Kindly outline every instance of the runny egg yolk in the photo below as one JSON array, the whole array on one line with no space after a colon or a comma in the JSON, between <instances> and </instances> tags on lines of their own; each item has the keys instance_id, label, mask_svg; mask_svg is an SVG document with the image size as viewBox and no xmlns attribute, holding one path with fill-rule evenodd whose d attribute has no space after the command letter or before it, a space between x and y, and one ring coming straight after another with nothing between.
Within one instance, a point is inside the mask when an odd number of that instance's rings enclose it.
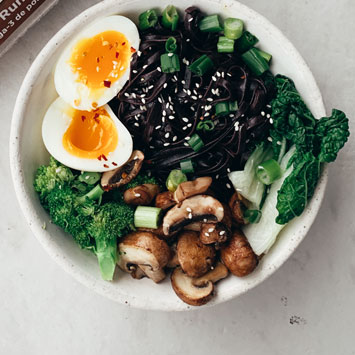
<instances>
[{"instance_id":1,"label":"runny egg yolk","mask_svg":"<svg viewBox=\"0 0 355 355\"><path fill-rule=\"evenodd\" d=\"M114 122L105 109L101 108L91 112L72 109L67 113L72 119L70 124L63 136L63 145L67 152L80 158L95 159L106 159L107 155L116 149L118 141L118 133Z\"/></svg>"},{"instance_id":2,"label":"runny egg yolk","mask_svg":"<svg viewBox=\"0 0 355 355\"><path fill-rule=\"evenodd\" d=\"M74 73L78 75L77 80L93 90L101 89L105 87L110 87L112 83L119 79L123 74L129 65L131 55L134 50L130 45L124 34L116 31L106 31L89 38L85 38L77 42L73 49L69 63Z\"/></svg>"}]
</instances>

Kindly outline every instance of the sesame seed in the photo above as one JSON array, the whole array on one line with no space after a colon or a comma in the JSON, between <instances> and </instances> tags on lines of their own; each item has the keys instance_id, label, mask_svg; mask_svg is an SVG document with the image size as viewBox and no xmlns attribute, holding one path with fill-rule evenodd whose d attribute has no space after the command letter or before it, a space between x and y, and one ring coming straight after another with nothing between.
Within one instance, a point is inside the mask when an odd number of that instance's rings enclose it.
<instances>
[{"instance_id":1,"label":"sesame seed","mask_svg":"<svg viewBox=\"0 0 355 355\"><path fill-rule=\"evenodd\" d=\"M159 96L158 99L159 103L162 103L162 100Z\"/></svg>"},{"instance_id":2,"label":"sesame seed","mask_svg":"<svg viewBox=\"0 0 355 355\"><path fill-rule=\"evenodd\" d=\"M165 110L163 110L162 113L163 116L167 116L165 115L167 114Z\"/></svg>"},{"instance_id":3,"label":"sesame seed","mask_svg":"<svg viewBox=\"0 0 355 355\"><path fill-rule=\"evenodd\" d=\"M186 136L185 139L186 140L190 140L191 137L190 136Z\"/></svg>"},{"instance_id":4,"label":"sesame seed","mask_svg":"<svg viewBox=\"0 0 355 355\"><path fill-rule=\"evenodd\" d=\"M232 77L232 74L231 73L227 73L227 76Z\"/></svg>"},{"instance_id":5,"label":"sesame seed","mask_svg":"<svg viewBox=\"0 0 355 355\"><path fill-rule=\"evenodd\" d=\"M272 142L272 138L270 137L269 137L266 139L270 142Z\"/></svg>"},{"instance_id":6,"label":"sesame seed","mask_svg":"<svg viewBox=\"0 0 355 355\"><path fill-rule=\"evenodd\" d=\"M132 97L135 98L136 98L136 94L134 93L132 93Z\"/></svg>"},{"instance_id":7,"label":"sesame seed","mask_svg":"<svg viewBox=\"0 0 355 355\"><path fill-rule=\"evenodd\" d=\"M139 193L135 193L135 197L141 197L141 194Z\"/></svg>"},{"instance_id":8,"label":"sesame seed","mask_svg":"<svg viewBox=\"0 0 355 355\"><path fill-rule=\"evenodd\" d=\"M209 228L208 231L210 233L212 233L214 230L214 228Z\"/></svg>"},{"instance_id":9,"label":"sesame seed","mask_svg":"<svg viewBox=\"0 0 355 355\"><path fill-rule=\"evenodd\" d=\"M228 183L226 183L226 187L229 189L231 189L231 185Z\"/></svg>"},{"instance_id":10,"label":"sesame seed","mask_svg":"<svg viewBox=\"0 0 355 355\"><path fill-rule=\"evenodd\" d=\"M271 117L269 121L271 125L272 123L273 125L273 119Z\"/></svg>"},{"instance_id":11,"label":"sesame seed","mask_svg":"<svg viewBox=\"0 0 355 355\"><path fill-rule=\"evenodd\" d=\"M196 83L195 84L196 88L199 88L200 86L200 84Z\"/></svg>"},{"instance_id":12,"label":"sesame seed","mask_svg":"<svg viewBox=\"0 0 355 355\"><path fill-rule=\"evenodd\" d=\"M161 72L161 68L159 67L157 67L157 69L160 73Z\"/></svg>"},{"instance_id":13,"label":"sesame seed","mask_svg":"<svg viewBox=\"0 0 355 355\"><path fill-rule=\"evenodd\" d=\"M218 79L214 76L212 76L212 80L216 82L217 80Z\"/></svg>"},{"instance_id":14,"label":"sesame seed","mask_svg":"<svg viewBox=\"0 0 355 355\"><path fill-rule=\"evenodd\" d=\"M178 137L176 136L173 137L173 142L175 142L176 141Z\"/></svg>"},{"instance_id":15,"label":"sesame seed","mask_svg":"<svg viewBox=\"0 0 355 355\"><path fill-rule=\"evenodd\" d=\"M170 134L168 131L165 135L165 138L169 138Z\"/></svg>"},{"instance_id":16,"label":"sesame seed","mask_svg":"<svg viewBox=\"0 0 355 355\"><path fill-rule=\"evenodd\" d=\"M187 81L183 80L180 82L184 85L187 83L185 82Z\"/></svg>"},{"instance_id":17,"label":"sesame seed","mask_svg":"<svg viewBox=\"0 0 355 355\"><path fill-rule=\"evenodd\" d=\"M176 87L174 91L176 94L178 92L178 88Z\"/></svg>"},{"instance_id":18,"label":"sesame seed","mask_svg":"<svg viewBox=\"0 0 355 355\"><path fill-rule=\"evenodd\" d=\"M191 92L188 88L187 93L189 95L191 95Z\"/></svg>"},{"instance_id":19,"label":"sesame seed","mask_svg":"<svg viewBox=\"0 0 355 355\"><path fill-rule=\"evenodd\" d=\"M263 111L261 111L261 116L265 116L265 112Z\"/></svg>"},{"instance_id":20,"label":"sesame seed","mask_svg":"<svg viewBox=\"0 0 355 355\"><path fill-rule=\"evenodd\" d=\"M233 118L234 116L234 114L229 114L229 117Z\"/></svg>"},{"instance_id":21,"label":"sesame seed","mask_svg":"<svg viewBox=\"0 0 355 355\"><path fill-rule=\"evenodd\" d=\"M221 74L223 79L225 76L225 72L221 72L223 73Z\"/></svg>"},{"instance_id":22,"label":"sesame seed","mask_svg":"<svg viewBox=\"0 0 355 355\"><path fill-rule=\"evenodd\" d=\"M139 72L137 70L133 70L131 71L135 74Z\"/></svg>"},{"instance_id":23,"label":"sesame seed","mask_svg":"<svg viewBox=\"0 0 355 355\"><path fill-rule=\"evenodd\" d=\"M184 146L189 147L189 144L185 142L184 145Z\"/></svg>"},{"instance_id":24,"label":"sesame seed","mask_svg":"<svg viewBox=\"0 0 355 355\"><path fill-rule=\"evenodd\" d=\"M184 117L181 119L185 122L189 122L189 119L185 117Z\"/></svg>"},{"instance_id":25,"label":"sesame seed","mask_svg":"<svg viewBox=\"0 0 355 355\"><path fill-rule=\"evenodd\" d=\"M142 52L138 50L137 53L138 57L141 56Z\"/></svg>"},{"instance_id":26,"label":"sesame seed","mask_svg":"<svg viewBox=\"0 0 355 355\"><path fill-rule=\"evenodd\" d=\"M152 90L150 89L154 88L154 85L150 85L148 88L148 90Z\"/></svg>"},{"instance_id":27,"label":"sesame seed","mask_svg":"<svg viewBox=\"0 0 355 355\"><path fill-rule=\"evenodd\" d=\"M141 68L145 69L149 66L147 65L145 65Z\"/></svg>"},{"instance_id":28,"label":"sesame seed","mask_svg":"<svg viewBox=\"0 0 355 355\"><path fill-rule=\"evenodd\" d=\"M131 96L127 93L125 93L123 94L127 97Z\"/></svg>"},{"instance_id":29,"label":"sesame seed","mask_svg":"<svg viewBox=\"0 0 355 355\"><path fill-rule=\"evenodd\" d=\"M271 105L267 104L269 105L266 105L267 108L271 108Z\"/></svg>"},{"instance_id":30,"label":"sesame seed","mask_svg":"<svg viewBox=\"0 0 355 355\"><path fill-rule=\"evenodd\" d=\"M221 73L218 71L217 70L216 75L219 77L221 77Z\"/></svg>"},{"instance_id":31,"label":"sesame seed","mask_svg":"<svg viewBox=\"0 0 355 355\"><path fill-rule=\"evenodd\" d=\"M192 212L191 208L189 207L187 207L186 210L188 212Z\"/></svg>"},{"instance_id":32,"label":"sesame seed","mask_svg":"<svg viewBox=\"0 0 355 355\"><path fill-rule=\"evenodd\" d=\"M134 125L138 127L139 127L139 123L135 122Z\"/></svg>"},{"instance_id":33,"label":"sesame seed","mask_svg":"<svg viewBox=\"0 0 355 355\"><path fill-rule=\"evenodd\" d=\"M154 128L157 130L158 130L163 126L159 125Z\"/></svg>"},{"instance_id":34,"label":"sesame seed","mask_svg":"<svg viewBox=\"0 0 355 355\"><path fill-rule=\"evenodd\" d=\"M145 80L142 76L141 81L143 82Z\"/></svg>"},{"instance_id":35,"label":"sesame seed","mask_svg":"<svg viewBox=\"0 0 355 355\"><path fill-rule=\"evenodd\" d=\"M162 123L165 123L165 117L162 117Z\"/></svg>"},{"instance_id":36,"label":"sesame seed","mask_svg":"<svg viewBox=\"0 0 355 355\"><path fill-rule=\"evenodd\" d=\"M171 120L175 119L175 116L171 115L170 115L167 117Z\"/></svg>"},{"instance_id":37,"label":"sesame seed","mask_svg":"<svg viewBox=\"0 0 355 355\"><path fill-rule=\"evenodd\" d=\"M168 103L166 103L166 109L169 109L170 104Z\"/></svg>"},{"instance_id":38,"label":"sesame seed","mask_svg":"<svg viewBox=\"0 0 355 355\"><path fill-rule=\"evenodd\" d=\"M185 131L186 129L187 131L187 128L189 127L185 126L181 129Z\"/></svg>"},{"instance_id":39,"label":"sesame seed","mask_svg":"<svg viewBox=\"0 0 355 355\"><path fill-rule=\"evenodd\" d=\"M227 168L227 172L230 173L231 171L231 169L229 168Z\"/></svg>"},{"instance_id":40,"label":"sesame seed","mask_svg":"<svg viewBox=\"0 0 355 355\"><path fill-rule=\"evenodd\" d=\"M146 102L146 101L143 97L141 100L144 105Z\"/></svg>"},{"instance_id":41,"label":"sesame seed","mask_svg":"<svg viewBox=\"0 0 355 355\"><path fill-rule=\"evenodd\" d=\"M172 57L174 54L175 53L168 53L168 57Z\"/></svg>"},{"instance_id":42,"label":"sesame seed","mask_svg":"<svg viewBox=\"0 0 355 355\"><path fill-rule=\"evenodd\" d=\"M192 219L192 213L189 213L188 216L189 219Z\"/></svg>"},{"instance_id":43,"label":"sesame seed","mask_svg":"<svg viewBox=\"0 0 355 355\"><path fill-rule=\"evenodd\" d=\"M197 91L194 89L193 92L195 95L198 95Z\"/></svg>"},{"instance_id":44,"label":"sesame seed","mask_svg":"<svg viewBox=\"0 0 355 355\"><path fill-rule=\"evenodd\" d=\"M219 235L221 235L221 236L225 234L225 231L221 231L220 233L219 231Z\"/></svg>"},{"instance_id":45,"label":"sesame seed","mask_svg":"<svg viewBox=\"0 0 355 355\"><path fill-rule=\"evenodd\" d=\"M195 108L193 107L189 108L193 111L195 111Z\"/></svg>"},{"instance_id":46,"label":"sesame seed","mask_svg":"<svg viewBox=\"0 0 355 355\"><path fill-rule=\"evenodd\" d=\"M272 116L269 114L267 114L266 117L269 118Z\"/></svg>"},{"instance_id":47,"label":"sesame seed","mask_svg":"<svg viewBox=\"0 0 355 355\"><path fill-rule=\"evenodd\" d=\"M279 141L277 141L277 145L281 145L282 143Z\"/></svg>"},{"instance_id":48,"label":"sesame seed","mask_svg":"<svg viewBox=\"0 0 355 355\"><path fill-rule=\"evenodd\" d=\"M211 113L207 112L203 115L206 117L210 116L210 114Z\"/></svg>"},{"instance_id":49,"label":"sesame seed","mask_svg":"<svg viewBox=\"0 0 355 355\"><path fill-rule=\"evenodd\" d=\"M165 147L170 145L170 143L164 143L164 145Z\"/></svg>"},{"instance_id":50,"label":"sesame seed","mask_svg":"<svg viewBox=\"0 0 355 355\"><path fill-rule=\"evenodd\" d=\"M197 100L198 98L198 97L194 95L190 97L194 100Z\"/></svg>"},{"instance_id":51,"label":"sesame seed","mask_svg":"<svg viewBox=\"0 0 355 355\"><path fill-rule=\"evenodd\" d=\"M189 19L188 22L191 22L195 19L193 17Z\"/></svg>"},{"instance_id":52,"label":"sesame seed","mask_svg":"<svg viewBox=\"0 0 355 355\"><path fill-rule=\"evenodd\" d=\"M207 101L212 102L213 100L213 98L207 98Z\"/></svg>"},{"instance_id":53,"label":"sesame seed","mask_svg":"<svg viewBox=\"0 0 355 355\"><path fill-rule=\"evenodd\" d=\"M190 38L188 38L187 37L186 42L190 42Z\"/></svg>"},{"instance_id":54,"label":"sesame seed","mask_svg":"<svg viewBox=\"0 0 355 355\"><path fill-rule=\"evenodd\" d=\"M205 232L204 235L207 237L211 236L208 234L210 233Z\"/></svg>"},{"instance_id":55,"label":"sesame seed","mask_svg":"<svg viewBox=\"0 0 355 355\"><path fill-rule=\"evenodd\" d=\"M125 69L124 66L121 66L120 71L123 71Z\"/></svg>"}]
</instances>

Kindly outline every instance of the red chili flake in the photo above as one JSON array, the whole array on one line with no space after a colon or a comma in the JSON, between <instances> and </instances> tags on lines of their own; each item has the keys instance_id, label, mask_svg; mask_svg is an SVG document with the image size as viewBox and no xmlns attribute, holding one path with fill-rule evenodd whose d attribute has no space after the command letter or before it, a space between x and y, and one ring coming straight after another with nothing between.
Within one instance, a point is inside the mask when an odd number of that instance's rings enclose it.
<instances>
[{"instance_id":1,"label":"red chili flake","mask_svg":"<svg viewBox=\"0 0 355 355\"><path fill-rule=\"evenodd\" d=\"M123 46L127 43L125 42L123 42L122 45Z\"/></svg>"},{"instance_id":2,"label":"red chili flake","mask_svg":"<svg viewBox=\"0 0 355 355\"><path fill-rule=\"evenodd\" d=\"M94 117L92 118L96 121L94 122L100 123L100 120L98 119L99 115L98 113L95 113Z\"/></svg>"},{"instance_id":3,"label":"red chili flake","mask_svg":"<svg viewBox=\"0 0 355 355\"><path fill-rule=\"evenodd\" d=\"M104 86L108 88L110 88L111 85L111 81L105 80L104 81Z\"/></svg>"},{"instance_id":4,"label":"red chili flake","mask_svg":"<svg viewBox=\"0 0 355 355\"><path fill-rule=\"evenodd\" d=\"M132 47L130 48L131 52L131 53L135 53L136 51L136 49Z\"/></svg>"},{"instance_id":5,"label":"red chili flake","mask_svg":"<svg viewBox=\"0 0 355 355\"><path fill-rule=\"evenodd\" d=\"M98 57L96 59L98 64L100 62L100 58Z\"/></svg>"},{"instance_id":6,"label":"red chili flake","mask_svg":"<svg viewBox=\"0 0 355 355\"><path fill-rule=\"evenodd\" d=\"M86 117L83 115L82 114L81 118L83 122L85 121Z\"/></svg>"},{"instance_id":7,"label":"red chili flake","mask_svg":"<svg viewBox=\"0 0 355 355\"><path fill-rule=\"evenodd\" d=\"M246 79L246 76L244 74L241 78L242 80Z\"/></svg>"},{"instance_id":8,"label":"red chili flake","mask_svg":"<svg viewBox=\"0 0 355 355\"><path fill-rule=\"evenodd\" d=\"M115 57L118 58L119 56L119 52L116 52Z\"/></svg>"},{"instance_id":9,"label":"red chili flake","mask_svg":"<svg viewBox=\"0 0 355 355\"><path fill-rule=\"evenodd\" d=\"M108 168L110 167L106 164L102 165L106 168Z\"/></svg>"},{"instance_id":10,"label":"red chili flake","mask_svg":"<svg viewBox=\"0 0 355 355\"><path fill-rule=\"evenodd\" d=\"M96 158L100 161L101 161L102 157L102 155L101 155Z\"/></svg>"},{"instance_id":11,"label":"red chili flake","mask_svg":"<svg viewBox=\"0 0 355 355\"><path fill-rule=\"evenodd\" d=\"M104 160L107 161L108 160L104 154L101 155Z\"/></svg>"},{"instance_id":12,"label":"red chili flake","mask_svg":"<svg viewBox=\"0 0 355 355\"><path fill-rule=\"evenodd\" d=\"M118 164L114 162L112 162L112 165L117 166Z\"/></svg>"}]
</instances>

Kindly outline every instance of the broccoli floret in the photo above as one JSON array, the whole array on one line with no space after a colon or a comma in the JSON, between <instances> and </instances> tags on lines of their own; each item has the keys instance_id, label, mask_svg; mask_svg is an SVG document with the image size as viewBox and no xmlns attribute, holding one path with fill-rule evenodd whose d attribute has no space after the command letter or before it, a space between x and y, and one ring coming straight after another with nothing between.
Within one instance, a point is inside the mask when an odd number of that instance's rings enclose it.
<instances>
[{"instance_id":1,"label":"broccoli floret","mask_svg":"<svg viewBox=\"0 0 355 355\"><path fill-rule=\"evenodd\" d=\"M57 161L51 156L50 161L48 166L40 166L37 171L35 179L34 184L35 191L39 193L40 200L43 206L48 209L46 198L49 193L54 189L56 185L61 186L65 184L74 181L75 177L71 170Z\"/></svg>"},{"instance_id":2,"label":"broccoli floret","mask_svg":"<svg viewBox=\"0 0 355 355\"><path fill-rule=\"evenodd\" d=\"M94 241L90 236L88 232L87 227L91 221L96 208L95 202L88 200L81 204L78 203L78 197L68 185L65 185L60 188L58 187L53 188L51 192L47 196L47 205L53 223L61 227L66 232L72 235L77 244L82 248L87 249L91 249L94 245Z\"/></svg>"},{"instance_id":3,"label":"broccoli floret","mask_svg":"<svg viewBox=\"0 0 355 355\"><path fill-rule=\"evenodd\" d=\"M134 213L133 208L127 205L114 202L108 202L100 207L92 219L92 221L88 228L89 233L95 240L96 244L95 253L97 256L102 276L104 280L112 280L117 260L117 238L124 235L133 229L134 217Z\"/></svg>"}]
</instances>

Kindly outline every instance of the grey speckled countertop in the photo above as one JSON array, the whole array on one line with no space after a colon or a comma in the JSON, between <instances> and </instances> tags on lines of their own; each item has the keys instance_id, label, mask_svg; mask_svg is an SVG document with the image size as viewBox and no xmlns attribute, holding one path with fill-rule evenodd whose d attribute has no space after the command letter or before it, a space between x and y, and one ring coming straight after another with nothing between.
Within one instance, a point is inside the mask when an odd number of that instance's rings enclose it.
<instances>
[{"instance_id":1,"label":"grey speckled countertop","mask_svg":"<svg viewBox=\"0 0 355 355\"><path fill-rule=\"evenodd\" d=\"M99 296L78 283L58 267L48 256L31 233L20 212L12 187L8 159L8 140L12 110L19 87L28 68L39 51L58 29L77 14L98 1L94 0L60 0L59 5L52 10L21 39L0 61L0 102L2 127L0 133L3 150L0 159L1 168L0 241L0 354L129 354L261 354L265 355L332 354L346 355L355 354L354 332L355 326L355 234L354 202L355 198L355 147L353 137L330 169L329 180L324 203L316 220L307 237L290 259L268 280L250 292L230 302L211 308L189 313L169 313L141 311L122 306ZM355 128L354 90L355 86L355 2L351 0L250 0L245 3L268 18L283 31L299 50L310 66L320 87L328 112L333 106L343 109L351 118L351 129Z\"/></svg>"}]
</instances>

